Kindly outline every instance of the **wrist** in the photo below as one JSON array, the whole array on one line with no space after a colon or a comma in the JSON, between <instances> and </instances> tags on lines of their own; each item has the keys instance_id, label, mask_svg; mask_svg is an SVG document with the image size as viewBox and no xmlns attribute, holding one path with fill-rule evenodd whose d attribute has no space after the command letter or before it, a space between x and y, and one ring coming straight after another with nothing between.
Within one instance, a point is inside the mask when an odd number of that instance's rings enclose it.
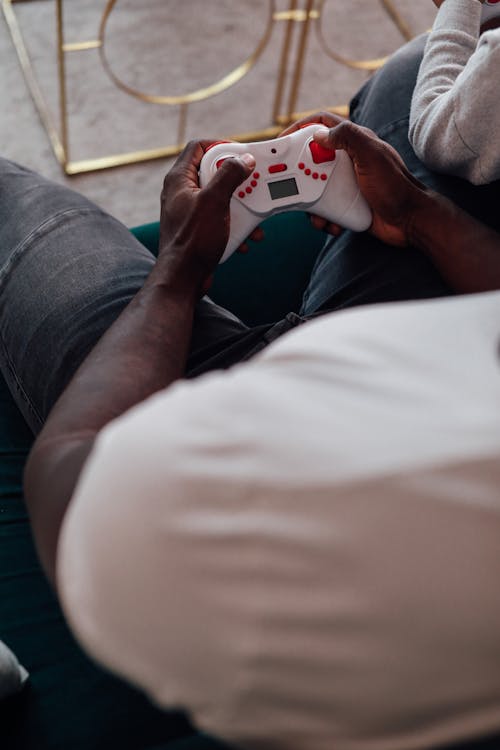
<instances>
[{"instance_id":1,"label":"wrist","mask_svg":"<svg viewBox=\"0 0 500 750\"><path fill-rule=\"evenodd\" d=\"M165 248L159 255L155 265L147 281L148 285L160 288L171 297L177 297L181 299L197 301L202 287L209 273L203 268L188 259L183 251Z\"/></svg>"},{"instance_id":2,"label":"wrist","mask_svg":"<svg viewBox=\"0 0 500 750\"><path fill-rule=\"evenodd\" d=\"M424 188L416 193L412 211L407 226L407 238L408 244L425 252L428 248L430 239L435 238L440 226L440 220L444 213L449 213L453 205L443 196L435 192L428 188Z\"/></svg>"},{"instance_id":3,"label":"wrist","mask_svg":"<svg viewBox=\"0 0 500 750\"><path fill-rule=\"evenodd\" d=\"M423 252L446 277L450 277L450 267L456 262L456 247L464 242L470 251L471 243L471 235L484 228L463 211L453 202L443 195L428 189L421 196L412 215L409 230L409 244ZM459 285L453 282L452 287L457 289Z\"/></svg>"}]
</instances>

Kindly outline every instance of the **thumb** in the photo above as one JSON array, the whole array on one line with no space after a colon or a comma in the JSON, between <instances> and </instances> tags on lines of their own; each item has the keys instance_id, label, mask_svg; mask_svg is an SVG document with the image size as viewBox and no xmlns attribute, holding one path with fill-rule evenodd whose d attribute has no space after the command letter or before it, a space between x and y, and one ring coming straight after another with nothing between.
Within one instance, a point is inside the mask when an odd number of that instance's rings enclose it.
<instances>
[{"instance_id":1,"label":"thumb","mask_svg":"<svg viewBox=\"0 0 500 750\"><path fill-rule=\"evenodd\" d=\"M349 156L354 163L359 165L365 159L367 149L372 145L370 136L375 134L349 121L344 121L330 130L323 129L317 132L314 136L314 140L321 145L338 150L344 150Z\"/></svg>"},{"instance_id":2,"label":"thumb","mask_svg":"<svg viewBox=\"0 0 500 750\"><path fill-rule=\"evenodd\" d=\"M255 158L249 153L245 153L235 157L228 157L221 165L207 187L211 190L215 190L220 196L229 200L236 189L251 173L256 164Z\"/></svg>"}]
</instances>

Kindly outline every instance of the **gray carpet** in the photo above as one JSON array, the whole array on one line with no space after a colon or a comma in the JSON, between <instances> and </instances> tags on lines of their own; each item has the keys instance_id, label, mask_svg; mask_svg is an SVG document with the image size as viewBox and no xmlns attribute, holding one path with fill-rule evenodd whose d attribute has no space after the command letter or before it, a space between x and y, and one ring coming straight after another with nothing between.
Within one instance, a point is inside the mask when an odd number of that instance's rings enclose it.
<instances>
[{"instance_id":1,"label":"gray carpet","mask_svg":"<svg viewBox=\"0 0 500 750\"><path fill-rule=\"evenodd\" d=\"M106 51L112 70L126 85L148 93L175 96L210 85L236 67L253 52L265 30L270 5L268 0L140 0L119 0L109 18L106 39ZM160 185L173 160L163 160L67 178L58 165L25 84L2 14L0 22L0 143L2 156L22 163L81 192L126 223L133 225L158 219ZM179 117L178 107L144 103L116 88L103 70L97 50L68 54L68 94L71 158L77 160L113 153L165 146L177 140ZM271 38L255 67L237 84L212 99L189 105L186 138L221 137L271 126L277 74L286 24L280 22L273 27ZM386 13L382 0L324 0L321 28L326 45L345 57L369 59L389 54L405 41ZM314 21L309 38L306 58L296 111L314 110L345 103L367 77L367 73L338 65L322 50ZM14 4L39 82L52 111L56 114L58 98L55 45L55 0L30 0ZM105 2L101 0L64 0L66 41L95 40ZM414 35L430 27L436 12L431 0L393 0ZM276 0L277 11L288 8L288 0ZM291 49L295 54L299 40L298 24Z\"/></svg>"}]
</instances>

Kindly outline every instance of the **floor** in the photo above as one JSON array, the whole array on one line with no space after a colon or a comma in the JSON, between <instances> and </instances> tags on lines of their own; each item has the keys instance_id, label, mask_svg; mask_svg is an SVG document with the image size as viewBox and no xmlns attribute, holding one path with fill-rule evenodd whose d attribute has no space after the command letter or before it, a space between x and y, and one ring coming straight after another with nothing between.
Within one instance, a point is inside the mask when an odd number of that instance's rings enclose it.
<instances>
[{"instance_id":1,"label":"floor","mask_svg":"<svg viewBox=\"0 0 500 750\"><path fill-rule=\"evenodd\" d=\"M182 2L168 0L117 0L107 22L104 48L110 71L125 86L153 96L175 97L204 88L220 80L254 54L269 27L270 11L280 14L289 9L289 0L186 0ZM172 163L171 158L67 177L58 164L27 89L4 18L0 14L0 153L80 191L129 226L157 220L162 179ZM82 160L117 153L162 147L179 141L180 107L146 102L119 89L104 70L97 48L66 54L70 152L72 160ZM368 60L388 55L405 41L401 32L389 17L383 0L317 0L314 7L320 17L311 21L302 75L294 110L300 112L345 104L370 73L338 64L329 53L347 58ZM254 66L241 80L214 97L188 105L184 138L216 138L262 130L272 125L277 79L287 24L280 19L270 26L270 37ZM55 0L23 0L14 6L43 95L54 117L58 110ZM97 38L105 0L63 0L65 40L73 43ZM431 27L436 11L432 0L391 0L406 28L415 36ZM303 23L296 23L291 40L289 64L283 80L285 110L293 84L293 62L297 59Z\"/></svg>"}]
</instances>

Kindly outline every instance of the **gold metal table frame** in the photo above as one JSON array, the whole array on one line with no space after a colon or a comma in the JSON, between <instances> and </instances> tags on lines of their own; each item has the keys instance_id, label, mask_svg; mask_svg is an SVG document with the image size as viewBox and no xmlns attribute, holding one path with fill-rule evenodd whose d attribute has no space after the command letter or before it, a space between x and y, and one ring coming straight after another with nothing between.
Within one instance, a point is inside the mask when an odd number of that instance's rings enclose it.
<instances>
[{"instance_id":1,"label":"gold metal table frame","mask_svg":"<svg viewBox=\"0 0 500 750\"><path fill-rule=\"evenodd\" d=\"M255 66L266 47L276 24L286 24L276 79L274 103L270 126L264 130L228 135L230 139L246 142L275 137L287 124L307 114L296 110L299 91L309 36L314 25L319 43L326 54L341 65L372 72L385 63L385 58L366 60L347 59L328 47L322 28L323 12L326 0L289 0L288 10L277 11L276 0L269 0L268 19L264 33L252 55L236 68L212 85L180 96L151 95L129 87L114 73L106 55L106 30L109 17L118 0L103 0L104 7L97 38L67 44L64 32L64 0L54 0L57 25L57 48L60 128L57 127L38 83L13 5L23 0L1 0L3 11L26 82L52 146L55 156L68 176L134 163L174 156L183 149L189 107L199 101L207 99L236 84ZM97 50L104 70L115 85L126 93L143 101L177 107L179 111L178 131L176 143L159 148L149 149L75 161L71 159L69 142L68 85L66 70L66 55ZM413 33L394 6L392 0L378 0L401 34L404 41L411 40ZM347 105L329 106L331 112L346 114ZM292 41L297 28L298 39L294 52Z\"/></svg>"}]
</instances>

